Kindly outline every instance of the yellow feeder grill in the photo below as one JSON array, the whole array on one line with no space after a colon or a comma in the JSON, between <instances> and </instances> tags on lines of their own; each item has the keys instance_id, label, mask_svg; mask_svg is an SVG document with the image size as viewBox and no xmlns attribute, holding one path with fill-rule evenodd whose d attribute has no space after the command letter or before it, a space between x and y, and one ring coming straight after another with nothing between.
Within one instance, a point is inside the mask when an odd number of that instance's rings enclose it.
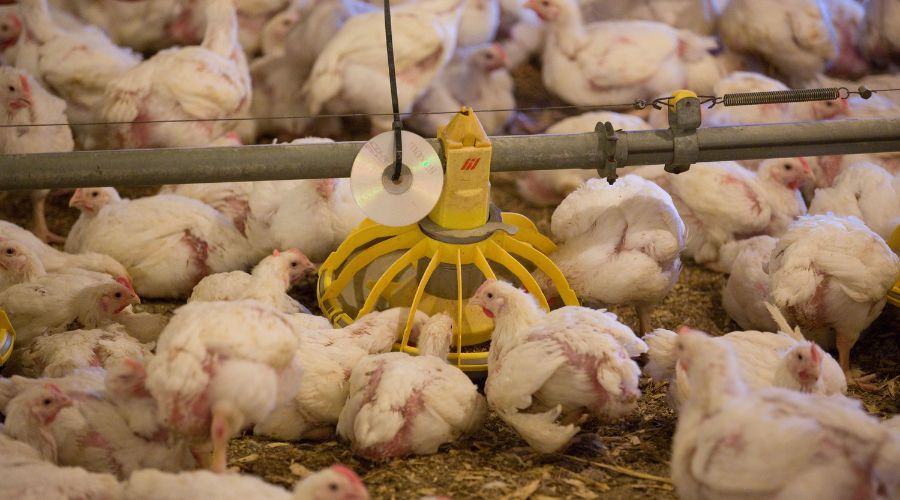
<instances>
[{"instance_id":1,"label":"yellow feeder grill","mask_svg":"<svg viewBox=\"0 0 900 500\"><path fill-rule=\"evenodd\" d=\"M897 307L900 307L900 276L899 274L892 289L888 294L887 301L891 304ZM888 242L891 249L900 256L900 226L897 226L893 232Z\"/></svg>"},{"instance_id":2,"label":"yellow feeder grill","mask_svg":"<svg viewBox=\"0 0 900 500\"><path fill-rule=\"evenodd\" d=\"M16 333L9 320L5 312L1 307L0 309L0 366L2 366L8 361L11 356L15 342Z\"/></svg>"},{"instance_id":3,"label":"yellow feeder grill","mask_svg":"<svg viewBox=\"0 0 900 500\"><path fill-rule=\"evenodd\" d=\"M397 307L411 307L400 342L395 344L395 350L416 354L418 349L408 344L416 310L431 315L443 311L455 319L455 352L450 352L449 361L466 371L475 372L487 370L487 357L493 322L477 307L466 304L485 278L503 278L519 284L535 297L544 309L549 310L548 302L530 271L538 269L547 274L565 305L578 305L578 301L561 272L546 255L556 249L555 244L540 233L529 219L519 214L501 212L490 203L490 176L491 143L471 108L465 108L437 133L444 152L445 177L441 197L429 216L418 223L400 227L383 226L366 218L320 267L317 291L321 310L334 325L343 327L371 311Z\"/></svg>"}]
</instances>

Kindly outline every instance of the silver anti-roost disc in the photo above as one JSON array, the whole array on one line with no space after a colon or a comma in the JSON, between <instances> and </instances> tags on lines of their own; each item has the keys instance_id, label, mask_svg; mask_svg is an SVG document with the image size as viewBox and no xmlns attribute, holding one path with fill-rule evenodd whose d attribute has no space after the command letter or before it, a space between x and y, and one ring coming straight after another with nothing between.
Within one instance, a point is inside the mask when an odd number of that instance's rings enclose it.
<instances>
[{"instance_id":1,"label":"silver anti-roost disc","mask_svg":"<svg viewBox=\"0 0 900 500\"><path fill-rule=\"evenodd\" d=\"M354 161L350 178L351 188L354 199L366 216L377 223L388 226L403 226L417 222L429 214L439 199L443 185L443 168L438 154L424 138L406 131L402 131L402 169L400 178L395 183L392 179L394 168L394 132L390 131L378 135L365 144Z\"/></svg>"}]
</instances>

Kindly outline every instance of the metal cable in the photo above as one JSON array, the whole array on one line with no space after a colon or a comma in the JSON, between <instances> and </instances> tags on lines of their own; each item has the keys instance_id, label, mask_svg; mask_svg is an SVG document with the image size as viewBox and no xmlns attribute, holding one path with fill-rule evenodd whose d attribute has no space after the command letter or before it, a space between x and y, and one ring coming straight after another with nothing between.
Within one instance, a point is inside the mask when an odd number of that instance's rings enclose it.
<instances>
[{"instance_id":1,"label":"metal cable","mask_svg":"<svg viewBox=\"0 0 900 500\"><path fill-rule=\"evenodd\" d=\"M120 121L96 122L18 124L0 125L0 128L18 128L64 126L76 127L87 126L102 126L144 124L217 122L230 122L276 120L305 120L325 118L366 118L380 116L396 116L392 113L342 113L328 114L222 118ZM508 112L529 112L573 110L592 111L602 110L617 111L627 108L642 110L649 106L659 109L672 97L661 97L648 102L644 100L636 100L629 103L589 105L566 105L535 107L477 109L473 111L477 114ZM860 86L861 91L854 91L841 87L839 98L846 99L851 95L858 95L867 99L873 94L900 91L900 88L876 89L868 89ZM438 115L456 115L460 110L449 110L447 111L413 111L404 115L411 116ZM699 95L702 104L710 104L710 108L725 101L723 97Z\"/></svg>"},{"instance_id":2,"label":"metal cable","mask_svg":"<svg viewBox=\"0 0 900 500\"><path fill-rule=\"evenodd\" d=\"M383 0L384 9L385 35L390 85L393 116L392 128L394 133L394 146L395 156L394 171L391 178L396 183L400 178L402 171L402 124L400 116L393 46L391 21L390 0Z\"/></svg>"}]
</instances>

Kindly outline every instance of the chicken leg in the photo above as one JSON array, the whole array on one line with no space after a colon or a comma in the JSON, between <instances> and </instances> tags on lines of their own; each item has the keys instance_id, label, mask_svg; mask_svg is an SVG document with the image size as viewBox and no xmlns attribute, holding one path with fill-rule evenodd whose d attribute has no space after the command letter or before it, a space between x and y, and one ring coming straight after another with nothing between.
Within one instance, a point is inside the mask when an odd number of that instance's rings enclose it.
<instances>
[{"instance_id":1,"label":"chicken leg","mask_svg":"<svg viewBox=\"0 0 900 500\"><path fill-rule=\"evenodd\" d=\"M650 330L652 306L639 305L635 306L637 314L639 318L639 327L641 336L645 335Z\"/></svg>"},{"instance_id":2,"label":"chicken leg","mask_svg":"<svg viewBox=\"0 0 900 500\"><path fill-rule=\"evenodd\" d=\"M869 392L876 392L878 389L877 385L869 383L876 376L873 374L862 376L858 376L851 374L850 363L849 359L851 349L855 343L855 339L860 335L854 335L845 331L838 330L836 333L836 345L839 356L839 363L844 372L849 385L856 385L862 389Z\"/></svg>"},{"instance_id":3,"label":"chicken leg","mask_svg":"<svg viewBox=\"0 0 900 500\"><path fill-rule=\"evenodd\" d=\"M227 449L228 441L232 433L227 419L222 413L214 411L211 424L211 438L213 446L213 450L212 459L210 465L210 470L217 473L221 473L225 472L227 464Z\"/></svg>"},{"instance_id":4,"label":"chicken leg","mask_svg":"<svg viewBox=\"0 0 900 500\"><path fill-rule=\"evenodd\" d=\"M45 212L45 208L46 200L51 190L36 190L31 192L31 197L33 213L33 221L32 232L40 239L46 243L61 243L65 242L65 237L60 236L50 231L47 224Z\"/></svg>"}]
</instances>

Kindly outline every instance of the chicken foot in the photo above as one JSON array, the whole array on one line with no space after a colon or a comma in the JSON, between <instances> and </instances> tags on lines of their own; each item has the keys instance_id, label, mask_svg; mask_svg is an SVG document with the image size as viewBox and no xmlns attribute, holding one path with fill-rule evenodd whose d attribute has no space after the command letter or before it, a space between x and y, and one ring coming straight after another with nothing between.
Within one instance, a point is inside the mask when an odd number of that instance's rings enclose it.
<instances>
[{"instance_id":1,"label":"chicken foot","mask_svg":"<svg viewBox=\"0 0 900 500\"><path fill-rule=\"evenodd\" d=\"M227 449L228 441L231 435L231 430L226 417L222 414L214 411L211 424L211 438L213 446L213 451L210 466L210 470L216 473L221 473L225 472L227 464Z\"/></svg>"},{"instance_id":2,"label":"chicken foot","mask_svg":"<svg viewBox=\"0 0 900 500\"><path fill-rule=\"evenodd\" d=\"M37 237L46 243L62 243L67 239L50 231L47 224L45 210L46 200L51 191L48 190L36 190L31 192L33 226L31 230Z\"/></svg>"},{"instance_id":3,"label":"chicken foot","mask_svg":"<svg viewBox=\"0 0 900 500\"><path fill-rule=\"evenodd\" d=\"M651 325L651 318L652 306L637 305L635 307L639 320L639 325L640 335L642 336L651 330L650 323Z\"/></svg>"},{"instance_id":4,"label":"chicken foot","mask_svg":"<svg viewBox=\"0 0 900 500\"><path fill-rule=\"evenodd\" d=\"M851 373L850 364L850 352L855 342L854 338L858 337L842 331L836 331L836 345L839 357L839 364L845 374L848 385L855 385L868 392L876 392L878 388L877 384L868 383L875 379L875 374L871 374L862 376L857 376Z\"/></svg>"}]
</instances>

